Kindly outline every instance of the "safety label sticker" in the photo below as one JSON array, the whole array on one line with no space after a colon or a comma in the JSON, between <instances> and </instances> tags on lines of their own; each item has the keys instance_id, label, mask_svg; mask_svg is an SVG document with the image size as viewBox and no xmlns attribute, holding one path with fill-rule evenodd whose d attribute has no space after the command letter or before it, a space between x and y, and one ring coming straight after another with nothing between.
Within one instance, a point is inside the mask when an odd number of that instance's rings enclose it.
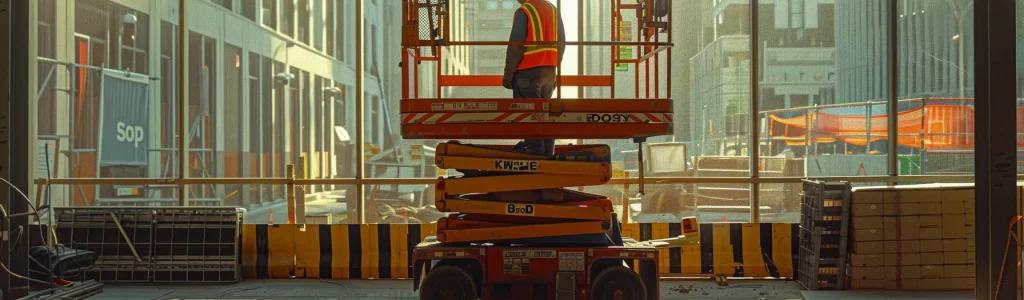
<instances>
[{"instance_id":1,"label":"safety label sticker","mask_svg":"<svg viewBox=\"0 0 1024 300\"><path fill-rule=\"evenodd\" d=\"M562 271L584 271L584 266L585 258L583 252L558 252L559 270Z\"/></svg>"},{"instance_id":2,"label":"safety label sticker","mask_svg":"<svg viewBox=\"0 0 1024 300\"><path fill-rule=\"evenodd\" d=\"M504 258L503 263L503 274L530 274L530 258Z\"/></svg>"},{"instance_id":3,"label":"safety label sticker","mask_svg":"<svg viewBox=\"0 0 1024 300\"><path fill-rule=\"evenodd\" d=\"M506 250L502 252L504 258L556 258L556 250Z\"/></svg>"},{"instance_id":4,"label":"safety label sticker","mask_svg":"<svg viewBox=\"0 0 1024 300\"><path fill-rule=\"evenodd\" d=\"M510 103L509 105L509 109L512 110L534 110L535 108L535 104L531 103Z\"/></svg>"},{"instance_id":5,"label":"safety label sticker","mask_svg":"<svg viewBox=\"0 0 1024 300\"><path fill-rule=\"evenodd\" d=\"M436 103L432 104L432 110L435 111L493 111L497 109L497 102L445 102L441 103Z\"/></svg>"}]
</instances>

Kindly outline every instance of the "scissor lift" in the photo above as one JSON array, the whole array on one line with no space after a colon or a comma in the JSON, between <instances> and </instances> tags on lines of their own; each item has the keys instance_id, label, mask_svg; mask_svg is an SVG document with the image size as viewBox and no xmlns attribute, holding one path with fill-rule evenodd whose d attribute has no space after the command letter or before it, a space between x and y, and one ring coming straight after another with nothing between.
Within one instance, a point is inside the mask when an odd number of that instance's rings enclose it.
<instances>
[{"instance_id":1,"label":"scissor lift","mask_svg":"<svg viewBox=\"0 0 1024 300\"><path fill-rule=\"evenodd\" d=\"M663 240L639 242L623 237L612 202L607 197L566 188L606 184L611 178L611 149L606 145L579 145L557 146L552 156L517 153L512 146L462 144L454 140L436 146L435 163L439 169L457 170L463 176L439 178L435 186L436 209L453 214L437 222L437 234L417 245L413 253L414 285L424 299L658 299L658 248L697 244L700 230L695 218L683 218L683 236ZM634 0L612 0L612 16L621 22L626 11L636 11L636 41L569 43L584 46L605 46L615 50L619 47L637 48L638 58L612 58L611 63L635 65L635 99L444 99L439 96L443 86L500 86L500 76L443 75L438 67L435 97L419 97L420 62L443 62L443 46L505 45L509 42L451 41L448 37L450 6L447 0L406 0L403 9L403 99L401 104L402 136L407 139L467 140L508 139L632 139L640 144L650 137L672 134L672 104L659 85L659 59L668 52L669 43L658 40L669 35L669 13L656 18L655 0L642 0L637 4L624 4ZM615 90L614 75L558 76L560 86L605 87ZM646 66L645 87L640 85L641 65ZM613 41L622 23L612 22Z\"/></svg>"}]
</instances>

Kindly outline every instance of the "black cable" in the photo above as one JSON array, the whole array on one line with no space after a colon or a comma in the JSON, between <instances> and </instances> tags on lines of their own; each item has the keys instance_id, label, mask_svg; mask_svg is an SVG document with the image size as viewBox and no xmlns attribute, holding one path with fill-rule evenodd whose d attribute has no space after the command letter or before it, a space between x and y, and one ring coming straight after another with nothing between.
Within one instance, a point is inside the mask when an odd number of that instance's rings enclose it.
<instances>
[{"instance_id":1,"label":"black cable","mask_svg":"<svg viewBox=\"0 0 1024 300\"><path fill-rule=\"evenodd\" d=\"M0 180L16 191L27 204L38 220L41 220L38 210L34 204L26 194L16 186L6 179L0 176ZM3 259L0 259L0 267L3 267L4 271L13 276L26 280L44 284L55 285L53 282L45 282L33 279L27 277L13 272L1 261L6 259L6 257L12 254L14 250L12 250L7 253ZM4 212L4 220L7 224L6 228L10 228L11 221L6 212ZM12 241L12 247L21 241L20 232L19 237L16 241ZM45 239L45 235L41 234L41 238ZM42 234L41 225L39 229ZM23 232L25 230L19 226Z\"/></svg>"}]
</instances>

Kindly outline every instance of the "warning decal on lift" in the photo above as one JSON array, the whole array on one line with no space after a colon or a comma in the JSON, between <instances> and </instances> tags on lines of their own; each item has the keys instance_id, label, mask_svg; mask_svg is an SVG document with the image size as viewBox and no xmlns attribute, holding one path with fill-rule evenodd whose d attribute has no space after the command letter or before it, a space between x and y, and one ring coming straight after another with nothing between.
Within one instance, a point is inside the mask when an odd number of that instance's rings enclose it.
<instances>
[{"instance_id":1,"label":"warning decal on lift","mask_svg":"<svg viewBox=\"0 0 1024 300\"><path fill-rule=\"evenodd\" d=\"M559 262L559 271L584 271L584 266L585 258L583 252L558 252Z\"/></svg>"},{"instance_id":2,"label":"warning decal on lift","mask_svg":"<svg viewBox=\"0 0 1024 300\"><path fill-rule=\"evenodd\" d=\"M526 110L531 111L535 109L535 105L532 103L510 103L509 106L509 110Z\"/></svg>"},{"instance_id":3,"label":"warning decal on lift","mask_svg":"<svg viewBox=\"0 0 1024 300\"><path fill-rule=\"evenodd\" d=\"M556 251L552 250L507 250L503 251L503 258L556 258Z\"/></svg>"},{"instance_id":4,"label":"warning decal on lift","mask_svg":"<svg viewBox=\"0 0 1024 300\"><path fill-rule=\"evenodd\" d=\"M497 102L444 102L442 103L436 103L432 104L432 110L435 111L493 111L497 109Z\"/></svg>"},{"instance_id":5,"label":"warning decal on lift","mask_svg":"<svg viewBox=\"0 0 1024 300\"><path fill-rule=\"evenodd\" d=\"M530 268L531 259L551 259L556 258L556 251L552 250L505 250L503 253L503 273L508 274L530 274L531 266Z\"/></svg>"},{"instance_id":6,"label":"warning decal on lift","mask_svg":"<svg viewBox=\"0 0 1024 300\"><path fill-rule=\"evenodd\" d=\"M526 258L504 258L503 269L503 274L530 274L530 259Z\"/></svg>"}]
</instances>

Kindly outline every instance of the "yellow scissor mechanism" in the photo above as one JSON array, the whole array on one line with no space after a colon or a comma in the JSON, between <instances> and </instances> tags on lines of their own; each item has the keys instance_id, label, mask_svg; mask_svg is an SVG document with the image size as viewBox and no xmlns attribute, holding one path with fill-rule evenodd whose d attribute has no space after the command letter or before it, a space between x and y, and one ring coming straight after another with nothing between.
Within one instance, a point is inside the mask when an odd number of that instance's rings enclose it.
<instances>
[{"instance_id":1,"label":"yellow scissor mechanism","mask_svg":"<svg viewBox=\"0 0 1024 300\"><path fill-rule=\"evenodd\" d=\"M444 242L479 242L569 236L606 233L611 227L613 210L611 201L603 196L569 190L564 188L605 184L611 178L610 150L607 145L559 146L553 158L512 152L510 147L466 145L450 142L437 145L435 164L442 169L454 169L466 175L456 178L441 178L435 188L437 209L443 212L460 213L454 217L444 218L438 221L438 240Z\"/></svg>"}]
</instances>

